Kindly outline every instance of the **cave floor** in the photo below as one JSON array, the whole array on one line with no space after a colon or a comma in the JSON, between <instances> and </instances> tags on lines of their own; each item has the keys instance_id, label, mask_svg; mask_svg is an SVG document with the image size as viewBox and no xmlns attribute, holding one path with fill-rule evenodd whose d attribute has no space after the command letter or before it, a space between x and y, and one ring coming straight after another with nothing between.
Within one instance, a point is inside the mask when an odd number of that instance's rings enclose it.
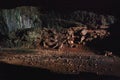
<instances>
[{"instance_id":1,"label":"cave floor","mask_svg":"<svg viewBox=\"0 0 120 80\"><path fill-rule=\"evenodd\" d=\"M35 49L18 49L14 48L10 49L11 48L7 48L5 49L1 49L0 52L0 63L3 63L12 65L16 65L20 66L36 68L41 69L45 69L55 73L62 74L80 74L84 72L91 73L95 73L97 75L114 76L120 77L120 57L113 55L108 56L95 54L95 52L91 51L85 51L78 48L79 49L75 48L69 49L70 48L59 50L55 50L39 49L33 50ZM3 71L4 73L4 70ZM118 79L119 80L120 78Z\"/></svg>"}]
</instances>

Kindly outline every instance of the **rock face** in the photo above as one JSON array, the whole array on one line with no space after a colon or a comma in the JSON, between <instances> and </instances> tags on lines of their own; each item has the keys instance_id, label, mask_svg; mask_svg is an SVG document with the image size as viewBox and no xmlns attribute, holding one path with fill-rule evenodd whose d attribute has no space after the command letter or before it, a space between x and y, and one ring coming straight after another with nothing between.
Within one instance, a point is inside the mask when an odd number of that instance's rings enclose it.
<instances>
[{"instance_id":1,"label":"rock face","mask_svg":"<svg viewBox=\"0 0 120 80\"><path fill-rule=\"evenodd\" d=\"M0 10L0 44L4 42L8 37L8 28L2 15L2 12Z\"/></svg>"},{"instance_id":2,"label":"rock face","mask_svg":"<svg viewBox=\"0 0 120 80\"><path fill-rule=\"evenodd\" d=\"M99 27L106 26L102 28L104 28L108 25L114 24L115 22L115 17L114 16L106 15L98 15L92 12L82 11L76 11L72 13L71 18L72 19L78 22L80 22L88 26L88 27L95 28L101 28ZM101 26L101 25L102 25L103 26Z\"/></svg>"},{"instance_id":3,"label":"rock face","mask_svg":"<svg viewBox=\"0 0 120 80\"><path fill-rule=\"evenodd\" d=\"M5 20L2 14L2 11L0 11L0 35L4 35L7 34L8 30Z\"/></svg>"},{"instance_id":4,"label":"rock face","mask_svg":"<svg viewBox=\"0 0 120 80\"><path fill-rule=\"evenodd\" d=\"M87 25L87 27L94 28L101 28L99 27L105 28L112 24L114 24L116 19L115 18L114 16L108 15L99 15L92 12L82 11L79 10L77 11L72 12L68 14L62 14L57 12L51 11L47 12L46 10L46 13L41 11L42 10L37 7L27 6L22 6L24 7L19 7L12 9L4 9L0 10L0 17L2 17L3 19L0 21L4 21L3 20L4 19L4 20L5 25L8 27L9 31L11 31L19 29L35 27L51 27L49 28L53 27L57 28L64 27L64 28L76 26L80 26Z\"/></svg>"},{"instance_id":5,"label":"rock face","mask_svg":"<svg viewBox=\"0 0 120 80\"><path fill-rule=\"evenodd\" d=\"M39 8L35 7L30 7L32 6L27 7L23 6L25 7L19 7L12 9L6 9L0 10L0 36L1 38L0 45L2 45L2 43L5 43L4 47L18 47L37 48L41 47L48 48L58 49L64 46L65 45L71 47L78 47L76 46L80 44L84 45L88 42L89 42L95 39L102 39L110 34L108 31L109 27L113 24L114 24L116 20L114 16L106 15L99 15L92 12L80 11L70 12L72 13L66 14L62 14L54 12L47 12L47 11L43 13Z\"/></svg>"},{"instance_id":6,"label":"rock face","mask_svg":"<svg viewBox=\"0 0 120 80\"><path fill-rule=\"evenodd\" d=\"M7 26L10 32L11 31L19 29L35 27L41 26L41 22L39 18L39 14L37 8L33 7L16 7L18 8L8 10L8 9L1 10L1 15L2 15Z\"/></svg>"}]
</instances>

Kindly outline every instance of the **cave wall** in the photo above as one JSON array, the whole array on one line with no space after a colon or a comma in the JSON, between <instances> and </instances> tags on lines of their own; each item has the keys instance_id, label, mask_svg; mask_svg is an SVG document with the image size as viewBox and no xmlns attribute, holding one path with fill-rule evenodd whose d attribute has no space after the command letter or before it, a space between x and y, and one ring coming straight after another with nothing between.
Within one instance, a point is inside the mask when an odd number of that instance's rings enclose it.
<instances>
[{"instance_id":1,"label":"cave wall","mask_svg":"<svg viewBox=\"0 0 120 80\"><path fill-rule=\"evenodd\" d=\"M96 26L97 24L102 25L109 25L114 24L115 19L114 16L106 15L107 16L101 15L99 15L92 12L82 11L78 10L78 11L69 12L67 15L66 13L62 14L58 12L54 11L49 11L47 12L46 10L46 13L40 12L41 10L40 11L39 7L26 6L21 6L23 7L19 7L11 9L4 9L0 10L1 14L0 13L1 17L1 21L2 27L4 27L8 28L9 31L13 31L19 29L29 28L34 27L62 27L60 26L64 27L81 26L81 24L88 25L86 24L91 25L91 23L93 27L93 25Z\"/></svg>"},{"instance_id":2,"label":"cave wall","mask_svg":"<svg viewBox=\"0 0 120 80\"><path fill-rule=\"evenodd\" d=\"M34 7L28 6L30 7L26 7L22 6L24 7L19 7L12 9L2 9L1 11L1 15L3 18L5 23L8 28L9 31L11 31L19 29L27 28L36 27L40 27L41 26L41 22L39 16L38 9Z\"/></svg>"},{"instance_id":3,"label":"cave wall","mask_svg":"<svg viewBox=\"0 0 120 80\"><path fill-rule=\"evenodd\" d=\"M119 52L119 29L120 21L116 22L116 20L114 16L107 15L103 15L92 13L94 12L78 11L72 11L68 14L64 13L64 15L54 13L54 12L45 11L47 13L40 12L39 8L38 7L24 6L23 7L19 7L11 9L1 9L0 12L0 38L4 37L3 36L3 35L7 35L9 31L13 31L18 29L22 29L36 27L42 27L46 26L48 27L50 26L55 27L60 26L64 27L68 26L72 27L75 26L79 26L82 24L80 23L87 25L87 26L92 24L92 26L95 25L93 26L103 25L111 27L109 28L111 35L106 41L105 43L105 39L102 43L101 45L101 41L99 42L95 41L96 43L100 43L100 48L104 46L103 45L103 44L106 45L108 46L105 46L105 50L107 47L110 51L111 48L112 50L115 49L117 50L114 50ZM111 46L108 44L111 44L115 46ZM98 45L99 47L99 44L95 44ZM55 11L57 12L56 9ZM93 43L92 45L94 45ZM71 26L72 25L74 26Z\"/></svg>"}]
</instances>

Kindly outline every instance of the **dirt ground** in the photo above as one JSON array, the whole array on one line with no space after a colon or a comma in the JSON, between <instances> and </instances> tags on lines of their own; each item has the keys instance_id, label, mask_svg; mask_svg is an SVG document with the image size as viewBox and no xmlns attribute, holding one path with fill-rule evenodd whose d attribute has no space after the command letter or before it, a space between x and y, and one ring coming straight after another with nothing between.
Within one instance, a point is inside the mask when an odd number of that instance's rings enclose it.
<instances>
[{"instance_id":1,"label":"dirt ground","mask_svg":"<svg viewBox=\"0 0 120 80\"><path fill-rule=\"evenodd\" d=\"M1 63L5 63L15 65L30 67L49 70L50 72L54 72L60 74L76 74L76 75L80 74L84 72L91 73L95 73L97 75L113 76L120 77L120 57L113 55L108 56L95 54L95 52L93 51L85 50L78 48L65 48L61 50L51 50L41 49L37 50L31 49L28 50L24 49L1 49L0 52L0 61ZM119 80L120 78L116 79L112 78L114 79L108 79L111 80ZM106 78L105 80L107 80Z\"/></svg>"}]
</instances>

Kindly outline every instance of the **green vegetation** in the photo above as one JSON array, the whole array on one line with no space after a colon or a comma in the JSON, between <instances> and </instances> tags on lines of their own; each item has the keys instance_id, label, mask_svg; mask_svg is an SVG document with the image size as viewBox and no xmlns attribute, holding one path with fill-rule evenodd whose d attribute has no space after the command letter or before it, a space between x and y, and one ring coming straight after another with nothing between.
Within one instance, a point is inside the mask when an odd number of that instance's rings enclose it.
<instances>
[{"instance_id":1,"label":"green vegetation","mask_svg":"<svg viewBox=\"0 0 120 80\"><path fill-rule=\"evenodd\" d=\"M41 37L42 33L40 28L29 28L27 29L20 29L16 31L10 32L9 34L9 38L7 42L7 47L9 44L9 47L17 47L20 48L18 47L25 48L34 48L35 46L34 47L35 42L38 38L41 39Z\"/></svg>"}]
</instances>

